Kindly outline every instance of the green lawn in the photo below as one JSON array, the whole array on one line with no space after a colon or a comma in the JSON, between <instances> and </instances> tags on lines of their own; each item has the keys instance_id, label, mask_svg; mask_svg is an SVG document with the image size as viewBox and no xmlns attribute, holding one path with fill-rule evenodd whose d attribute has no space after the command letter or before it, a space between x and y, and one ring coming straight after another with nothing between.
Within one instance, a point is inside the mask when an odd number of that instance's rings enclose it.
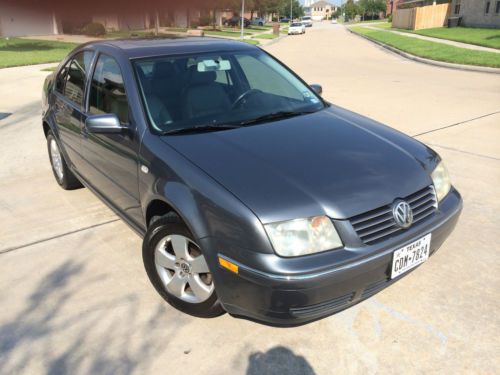
<instances>
[{"instance_id":1,"label":"green lawn","mask_svg":"<svg viewBox=\"0 0 500 375\"><path fill-rule=\"evenodd\" d=\"M388 22L384 22L384 23L370 25L370 27L374 27L384 29L391 29L392 25L392 24Z\"/></svg>"},{"instance_id":2,"label":"green lawn","mask_svg":"<svg viewBox=\"0 0 500 375\"><path fill-rule=\"evenodd\" d=\"M412 31L417 34L436 38L445 39L488 47L500 49L500 29L471 28L461 27L450 28L445 27L435 28Z\"/></svg>"},{"instance_id":3,"label":"green lawn","mask_svg":"<svg viewBox=\"0 0 500 375\"><path fill-rule=\"evenodd\" d=\"M253 45L258 45L261 43L257 40L249 39L242 39L244 40L239 40L245 43L247 43Z\"/></svg>"},{"instance_id":4,"label":"green lawn","mask_svg":"<svg viewBox=\"0 0 500 375\"><path fill-rule=\"evenodd\" d=\"M259 34L261 35L257 35L253 36L253 38L260 39L274 39L278 37L277 35L271 34Z\"/></svg>"},{"instance_id":5,"label":"green lawn","mask_svg":"<svg viewBox=\"0 0 500 375\"><path fill-rule=\"evenodd\" d=\"M76 47L76 44L53 41L31 40L16 38L11 38L8 41L4 38L0 38L0 68L16 66L37 64L55 62L62 60L72 49Z\"/></svg>"},{"instance_id":6,"label":"green lawn","mask_svg":"<svg viewBox=\"0 0 500 375\"><path fill-rule=\"evenodd\" d=\"M417 30L408 30L395 28L392 30L417 34L426 36L472 44L482 46L493 48L500 49L500 29L472 28L458 27L454 28L440 27L441 28L436 28ZM385 23L372 25L373 27L385 29L391 29L392 24L387 22Z\"/></svg>"},{"instance_id":7,"label":"green lawn","mask_svg":"<svg viewBox=\"0 0 500 375\"><path fill-rule=\"evenodd\" d=\"M225 31L209 30L205 30L204 33L206 35L211 36L230 37L237 38L241 36L241 32L239 31ZM245 32L244 35L252 35L252 33Z\"/></svg>"},{"instance_id":8,"label":"green lawn","mask_svg":"<svg viewBox=\"0 0 500 375\"><path fill-rule=\"evenodd\" d=\"M378 19L376 20L369 20L352 23L350 24L353 25L368 24L372 23L387 22L387 19ZM375 26L374 24L373 26Z\"/></svg>"},{"instance_id":9,"label":"green lawn","mask_svg":"<svg viewBox=\"0 0 500 375\"><path fill-rule=\"evenodd\" d=\"M351 31L364 35L369 38L386 44L413 55L434 60L460 64L483 66L500 68L500 54L489 52L477 51L446 45L440 43L427 41L403 36L385 31L380 31L359 27L351 27Z\"/></svg>"},{"instance_id":10,"label":"green lawn","mask_svg":"<svg viewBox=\"0 0 500 375\"><path fill-rule=\"evenodd\" d=\"M248 27L247 30L264 31L269 30L273 27L271 26L264 26L252 25Z\"/></svg>"}]
</instances>

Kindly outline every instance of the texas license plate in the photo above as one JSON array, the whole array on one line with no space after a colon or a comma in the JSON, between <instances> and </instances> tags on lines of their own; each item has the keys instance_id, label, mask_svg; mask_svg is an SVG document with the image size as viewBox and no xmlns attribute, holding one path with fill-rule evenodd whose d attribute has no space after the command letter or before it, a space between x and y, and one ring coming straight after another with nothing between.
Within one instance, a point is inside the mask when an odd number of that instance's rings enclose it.
<instances>
[{"instance_id":1,"label":"texas license plate","mask_svg":"<svg viewBox=\"0 0 500 375\"><path fill-rule=\"evenodd\" d=\"M428 259L430 250L431 234L429 234L413 242L398 250L394 251L393 255L391 279L392 279L406 272L424 262Z\"/></svg>"}]
</instances>

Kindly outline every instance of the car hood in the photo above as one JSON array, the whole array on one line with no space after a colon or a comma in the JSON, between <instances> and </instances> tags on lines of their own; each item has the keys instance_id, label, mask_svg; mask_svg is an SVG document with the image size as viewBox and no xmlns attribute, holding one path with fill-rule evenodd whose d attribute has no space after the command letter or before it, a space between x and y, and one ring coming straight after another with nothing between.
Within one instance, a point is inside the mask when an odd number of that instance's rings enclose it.
<instances>
[{"instance_id":1,"label":"car hood","mask_svg":"<svg viewBox=\"0 0 500 375\"><path fill-rule=\"evenodd\" d=\"M338 107L331 107L315 113L274 122L231 130L189 135L165 136L163 140L221 184L255 213L263 223L273 222L325 214L335 219L345 219L392 202L397 198L402 198L432 183L429 174L436 162L437 156L426 146L396 131Z\"/></svg>"}]
</instances>

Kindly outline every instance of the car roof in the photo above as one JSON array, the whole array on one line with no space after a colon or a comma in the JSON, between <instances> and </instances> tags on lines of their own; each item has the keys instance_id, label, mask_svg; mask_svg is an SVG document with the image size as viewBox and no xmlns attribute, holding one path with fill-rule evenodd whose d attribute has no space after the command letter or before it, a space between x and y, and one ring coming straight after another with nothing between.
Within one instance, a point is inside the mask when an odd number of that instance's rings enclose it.
<instances>
[{"instance_id":1,"label":"car roof","mask_svg":"<svg viewBox=\"0 0 500 375\"><path fill-rule=\"evenodd\" d=\"M131 59L136 58L166 55L170 55L194 53L236 51L258 49L254 46L243 42L222 38L173 36L171 37L163 37L120 39L90 42L79 48L93 48L103 50L114 50L118 52L123 56Z\"/></svg>"}]
</instances>

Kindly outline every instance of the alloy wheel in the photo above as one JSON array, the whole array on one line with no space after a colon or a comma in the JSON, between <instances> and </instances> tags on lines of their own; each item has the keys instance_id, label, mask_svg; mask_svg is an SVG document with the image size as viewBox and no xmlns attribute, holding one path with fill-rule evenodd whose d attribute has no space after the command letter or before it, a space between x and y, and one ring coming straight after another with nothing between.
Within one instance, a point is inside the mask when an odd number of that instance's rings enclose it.
<instances>
[{"instance_id":1,"label":"alloy wheel","mask_svg":"<svg viewBox=\"0 0 500 375\"><path fill-rule=\"evenodd\" d=\"M182 235L168 235L159 241L155 248L155 264L157 272L166 290L176 297L186 302L193 303L200 303L205 301L214 293L214 286L212 277L205 259L200 250L199 246L190 239Z\"/></svg>"}]
</instances>

